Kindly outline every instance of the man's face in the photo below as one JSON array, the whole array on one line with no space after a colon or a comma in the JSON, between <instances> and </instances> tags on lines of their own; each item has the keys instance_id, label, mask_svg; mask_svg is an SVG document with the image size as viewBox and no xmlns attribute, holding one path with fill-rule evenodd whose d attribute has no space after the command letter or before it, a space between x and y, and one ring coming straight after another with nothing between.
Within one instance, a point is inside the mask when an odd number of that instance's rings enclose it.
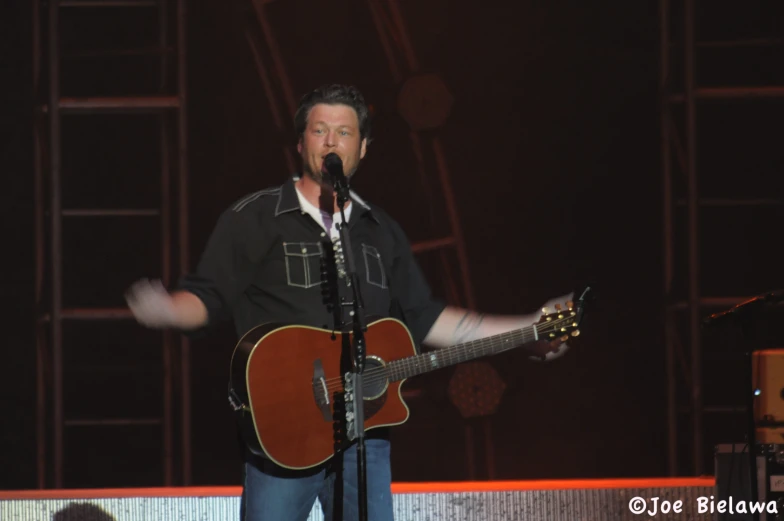
<instances>
[{"instance_id":1,"label":"man's face","mask_svg":"<svg viewBox=\"0 0 784 521\"><path fill-rule=\"evenodd\" d=\"M298 144L298 151L301 155L305 172L317 181L322 182L322 169L325 157L330 153L336 153L342 160L344 172L347 177L354 173L366 152L366 139L361 139L357 112L349 106L340 104L334 105L316 104L311 110L307 120L306 128Z\"/></svg>"}]
</instances>

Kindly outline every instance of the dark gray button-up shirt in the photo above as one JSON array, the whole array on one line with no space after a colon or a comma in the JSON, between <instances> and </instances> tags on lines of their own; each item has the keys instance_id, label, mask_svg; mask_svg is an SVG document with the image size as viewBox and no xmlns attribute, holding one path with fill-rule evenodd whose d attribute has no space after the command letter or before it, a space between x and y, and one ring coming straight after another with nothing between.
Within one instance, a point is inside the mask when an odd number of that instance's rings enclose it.
<instances>
[{"instance_id":1,"label":"dark gray button-up shirt","mask_svg":"<svg viewBox=\"0 0 784 521\"><path fill-rule=\"evenodd\" d=\"M194 272L180 280L179 288L192 292L203 301L208 311L209 326L220 320L233 319L239 337L261 323L277 322L340 330L341 315L347 320L347 310L335 312L340 306L327 307L327 302L335 302L335 295L353 298L344 281L335 275L334 248L330 237L312 217L302 211L294 184L295 178L291 177L282 186L260 191L241 198L222 213ZM420 345L446 304L432 298L430 289L412 253L409 242L399 225L384 211L353 196L348 228L357 273L367 317L396 317L407 325L416 344Z\"/></svg>"}]
</instances>

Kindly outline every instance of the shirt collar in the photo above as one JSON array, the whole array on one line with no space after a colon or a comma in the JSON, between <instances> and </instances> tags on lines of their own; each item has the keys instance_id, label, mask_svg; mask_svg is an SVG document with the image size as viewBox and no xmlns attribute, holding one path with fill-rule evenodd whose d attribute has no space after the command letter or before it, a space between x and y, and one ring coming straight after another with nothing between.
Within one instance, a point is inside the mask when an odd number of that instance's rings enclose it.
<instances>
[{"instance_id":1,"label":"shirt collar","mask_svg":"<svg viewBox=\"0 0 784 521\"><path fill-rule=\"evenodd\" d=\"M298 210L302 211L296 191L295 183L300 178L295 175L289 178L282 186L279 194L275 212L276 217L282 214ZM366 214L378 224L378 219L374 216L370 206L352 190L349 190L350 196L353 202L357 204L358 208L353 211L362 214Z\"/></svg>"}]
</instances>

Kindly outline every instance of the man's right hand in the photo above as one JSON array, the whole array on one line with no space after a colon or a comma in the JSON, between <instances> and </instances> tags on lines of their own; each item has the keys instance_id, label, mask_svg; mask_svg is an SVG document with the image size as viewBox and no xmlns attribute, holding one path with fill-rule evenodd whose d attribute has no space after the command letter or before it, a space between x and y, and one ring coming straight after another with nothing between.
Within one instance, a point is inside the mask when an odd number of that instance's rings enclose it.
<instances>
[{"instance_id":1,"label":"man's right hand","mask_svg":"<svg viewBox=\"0 0 784 521\"><path fill-rule=\"evenodd\" d=\"M178 326L178 316L175 301L159 280L152 280L143 279L134 283L125 294L126 301L133 315L140 324L150 328L166 328Z\"/></svg>"}]
</instances>

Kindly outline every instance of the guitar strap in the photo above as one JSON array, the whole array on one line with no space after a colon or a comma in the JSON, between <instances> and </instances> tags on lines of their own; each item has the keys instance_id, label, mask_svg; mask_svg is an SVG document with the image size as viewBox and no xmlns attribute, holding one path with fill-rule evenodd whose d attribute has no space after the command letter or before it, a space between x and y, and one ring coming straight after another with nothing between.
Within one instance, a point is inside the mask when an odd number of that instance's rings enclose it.
<instances>
[{"instance_id":1,"label":"guitar strap","mask_svg":"<svg viewBox=\"0 0 784 521\"><path fill-rule=\"evenodd\" d=\"M247 405L242 402L242 401L231 386L231 382L229 382L228 389L228 398L230 406L235 412L243 412L247 409Z\"/></svg>"}]
</instances>

